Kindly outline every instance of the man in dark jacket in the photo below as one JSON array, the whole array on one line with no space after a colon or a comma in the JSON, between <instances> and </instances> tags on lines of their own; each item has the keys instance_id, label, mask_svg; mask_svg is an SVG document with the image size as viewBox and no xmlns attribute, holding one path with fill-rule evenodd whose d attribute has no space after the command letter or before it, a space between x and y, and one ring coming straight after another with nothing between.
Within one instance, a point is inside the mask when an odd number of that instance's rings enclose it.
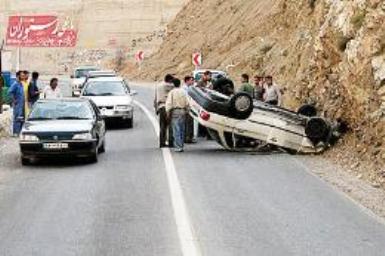
<instances>
[{"instance_id":1,"label":"man in dark jacket","mask_svg":"<svg viewBox=\"0 0 385 256\"><path fill-rule=\"evenodd\" d=\"M39 99L40 95L40 91L37 84L38 83L39 73L37 72L33 72L32 74L32 78L29 84L28 91L28 100L31 108L33 106L35 102Z\"/></svg>"},{"instance_id":2,"label":"man in dark jacket","mask_svg":"<svg viewBox=\"0 0 385 256\"><path fill-rule=\"evenodd\" d=\"M159 127L160 125L159 144L160 148L166 147L166 141L168 138L168 147L172 147L173 143L172 132L167 115L165 104L169 93L174 88L173 79L174 81L174 76L170 74L167 74L164 79L164 82L156 86L155 93L154 105L157 115L159 115Z\"/></svg>"}]
</instances>

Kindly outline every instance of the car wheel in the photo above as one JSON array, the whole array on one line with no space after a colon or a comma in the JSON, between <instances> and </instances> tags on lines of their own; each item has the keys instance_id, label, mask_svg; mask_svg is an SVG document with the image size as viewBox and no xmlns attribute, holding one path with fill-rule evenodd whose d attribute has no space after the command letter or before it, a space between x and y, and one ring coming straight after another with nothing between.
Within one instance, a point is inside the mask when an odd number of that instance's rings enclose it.
<instances>
[{"instance_id":1,"label":"car wheel","mask_svg":"<svg viewBox=\"0 0 385 256\"><path fill-rule=\"evenodd\" d=\"M315 106L308 104L306 104L302 106L298 109L297 113L300 115L301 115L309 117L315 117L317 114L317 108L316 110Z\"/></svg>"},{"instance_id":2,"label":"car wheel","mask_svg":"<svg viewBox=\"0 0 385 256\"><path fill-rule=\"evenodd\" d=\"M101 146L100 147L98 151L100 152L98 153L105 153L105 139L104 139Z\"/></svg>"},{"instance_id":3,"label":"car wheel","mask_svg":"<svg viewBox=\"0 0 385 256\"><path fill-rule=\"evenodd\" d=\"M311 118L307 123L305 129L305 133L311 141L315 144L316 144L322 141L326 141L329 135L330 131L330 127L326 121L324 119L320 118Z\"/></svg>"},{"instance_id":4,"label":"car wheel","mask_svg":"<svg viewBox=\"0 0 385 256\"><path fill-rule=\"evenodd\" d=\"M252 97L249 94L245 93L238 93L232 97L230 101L230 115L234 118L244 120L242 119L247 119L251 114L254 108L253 103Z\"/></svg>"},{"instance_id":5,"label":"car wheel","mask_svg":"<svg viewBox=\"0 0 385 256\"><path fill-rule=\"evenodd\" d=\"M97 163L98 161L98 150L96 147L95 151L89 158L89 162L92 163Z\"/></svg>"},{"instance_id":6,"label":"car wheel","mask_svg":"<svg viewBox=\"0 0 385 256\"><path fill-rule=\"evenodd\" d=\"M21 157L21 163L24 167L25 166L31 165L31 162L29 158Z\"/></svg>"},{"instance_id":7,"label":"car wheel","mask_svg":"<svg viewBox=\"0 0 385 256\"><path fill-rule=\"evenodd\" d=\"M127 128L133 128L133 116L132 118L128 119L127 124Z\"/></svg>"}]
</instances>

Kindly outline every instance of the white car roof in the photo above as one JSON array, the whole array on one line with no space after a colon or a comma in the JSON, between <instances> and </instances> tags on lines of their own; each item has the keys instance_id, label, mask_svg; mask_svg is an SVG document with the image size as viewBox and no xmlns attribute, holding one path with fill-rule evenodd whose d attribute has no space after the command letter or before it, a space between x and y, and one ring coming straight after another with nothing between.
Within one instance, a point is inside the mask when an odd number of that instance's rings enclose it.
<instances>
[{"instance_id":1,"label":"white car roof","mask_svg":"<svg viewBox=\"0 0 385 256\"><path fill-rule=\"evenodd\" d=\"M119 82L124 81L124 78L117 76L115 77L102 77L90 78L89 77L88 82L92 81L109 82Z\"/></svg>"},{"instance_id":2,"label":"white car roof","mask_svg":"<svg viewBox=\"0 0 385 256\"><path fill-rule=\"evenodd\" d=\"M94 66L81 66L77 67L73 70L77 70L90 69L100 70L98 67Z\"/></svg>"}]
</instances>

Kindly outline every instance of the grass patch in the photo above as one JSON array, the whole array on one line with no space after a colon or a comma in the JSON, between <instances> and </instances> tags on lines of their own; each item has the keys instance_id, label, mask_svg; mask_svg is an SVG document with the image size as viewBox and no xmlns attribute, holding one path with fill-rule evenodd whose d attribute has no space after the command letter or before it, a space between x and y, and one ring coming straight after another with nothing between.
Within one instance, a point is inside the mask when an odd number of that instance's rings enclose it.
<instances>
[{"instance_id":1,"label":"grass patch","mask_svg":"<svg viewBox=\"0 0 385 256\"><path fill-rule=\"evenodd\" d=\"M262 54L266 54L273 48L274 44L270 43L266 43L264 44L260 47L260 51Z\"/></svg>"},{"instance_id":2,"label":"grass patch","mask_svg":"<svg viewBox=\"0 0 385 256\"><path fill-rule=\"evenodd\" d=\"M351 19L351 23L353 26L355 30L359 30L362 26L365 20L365 19L367 12L366 10L360 10L359 12L354 15Z\"/></svg>"}]
</instances>

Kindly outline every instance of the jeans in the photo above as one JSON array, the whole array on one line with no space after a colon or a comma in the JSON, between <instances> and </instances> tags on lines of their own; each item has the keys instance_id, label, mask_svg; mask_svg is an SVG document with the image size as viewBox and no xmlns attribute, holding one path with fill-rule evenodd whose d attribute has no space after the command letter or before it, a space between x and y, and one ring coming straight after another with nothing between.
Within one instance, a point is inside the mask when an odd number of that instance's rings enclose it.
<instances>
[{"instance_id":1,"label":"jeans","mask_svg":"<svg viewBox=\"0 0 385 256\"><path fill-rule=\"evenodd\" d=\"M19 119L21 118L21 117L17 115L14 114L13 119L13 135L19 135L22 129L22 127L24 123L24 121Z\"/></svg>"},{"instance_id":2,"label":"jeans","mask_svg":"<svg viewBox=\"0 0 385 256\"><path fill-rule=\"evenodd\" d=\"M185 129L186 111L181 109L176 109L172 111L171 118L171 123L173 132L174 142L174 148L178 150L183 150L184 147Z\"/></svg>"},{"instance_id":3,"label":"jeans","mask_svg":"<svg viewBox=\"0 0 385 256\"><path fill-rule=\"evenodd\" d=\"M190 143L194 141L194 119L188 114L186 114L186 119L185 124L186 122L185 135L185 142Z\"/></svg>"}]
</instances>

